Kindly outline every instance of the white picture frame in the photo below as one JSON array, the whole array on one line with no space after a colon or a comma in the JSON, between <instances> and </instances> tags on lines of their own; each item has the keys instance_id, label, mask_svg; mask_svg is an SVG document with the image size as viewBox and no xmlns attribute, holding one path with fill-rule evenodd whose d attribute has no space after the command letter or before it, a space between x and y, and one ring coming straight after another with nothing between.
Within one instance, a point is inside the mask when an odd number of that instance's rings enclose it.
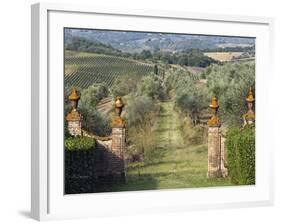
<instances>
[{"instance_id":1,"label":"white picture frame","mask_svg":"<svg viewBox=\"0 0 281 224\"><path fill-rule=\"evenodd\" d=\"M32 158L31 175L32 179L31 188L31 214L34 219L42 220L69 218L93 217L162 212L169 212L201 209L271 205L273 201L273 172L272 143L269 131L271 122L269 92L273 75L270 62L273 56L273 19L269 18L242 16L220 15L200 13L139 10L113 9L98 9L92 6L87 6L41 3L32 5L32 119L32 146L31 150ZM133 192L68 195L63 195L63 130L62 123L63 93L63 31L62 27L101 28L123 30L150 31L164 31L200 34L216 34L221 35L252 36L256 37L256 98L260 99L256 103L257 126L256 139L256 186L248 186L222 187L173 190L160 190Z\"/></svg>"}]
</instances>

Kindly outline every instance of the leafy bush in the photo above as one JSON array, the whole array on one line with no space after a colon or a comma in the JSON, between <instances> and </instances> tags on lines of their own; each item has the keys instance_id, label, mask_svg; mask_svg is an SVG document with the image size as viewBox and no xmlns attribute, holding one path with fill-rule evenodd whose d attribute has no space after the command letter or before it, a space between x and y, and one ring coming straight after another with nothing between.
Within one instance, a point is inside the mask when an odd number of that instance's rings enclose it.
<instances>
[{"instance_id":1,"label":"leafy bush","mask_svg":"<svg viewBox=\"0 0 281 224\"><path fill-rule=\"evenodd\" d=\"M91 133L93 133L96 135L102 136L106 136L110 134L111 130L110 123L110 117L106 116L103 116L99 111L95 110L88 110L84 107L80 109L80 111L83 117L82 124L83 129Z\"/></svg>"},{"instance_id":2,"label":"leafy bush","mask_svg":"<svg viewBox=\"0 0 281 224\"><path fill-rule=\"evenodd\" d=\"M97 104L102 98L107 97L109 92L107 87L101 84L93 84L93 85L88 87L87 89L83 89L81 92L81 96L80 105L87 108L88 110L95 109L95 108Z\"/></svg>"},{"instance_id":3,"label":"leafy bush","mask_svg":"<svg viewBox=\"0 0 281 224\"><path fill-rule=\"evenodd\" d=\"M156 107L152 99L146 96L137 96L135 97L130 97L128 101L128 105L126 107L126 120L128 121L129 127L135 127L145 129L146 125L151 126L155 120L154 113Z\"/></svg>"},{"instance_id":4,"label":"leafy bush","mask_svg":"<svg viewBox=\"0 0 281 224\"><path fill-rule=\"evenodd\" d=\"M129 94L130 92L135 91L139 82L140 78L139 76L130 74L131 75L123 75L116 78L111 88L111 91L114 96L124 96Z\"/></svg>"},{"instance_id":5,"label":"leafy bush","mask_svg":"<svg viewBox=\"0 0 281 224\"><path fill-rule=\"evenodd\" d=\"M171 95L172 90L174 89L175 105L183 112L189 115L193 123L197 124L199 118L199 114L201 110L205 108L208 104L207 100L209 99L207 89L202 87L198 86L190 73L185 71L177 70L178 71L168 73L168 74L165 80L165 84L169 95Z\"/></svg>"},{"instance_id":6,"label":"leafy bush","mask_svg":"<svg viewBox=\"0 0 281 224\"><path fill-rule=\"evenodd\" d=\"M65 140L65 149L70 151L77 150L89 150L94 149L95 145L95 140L91 138L87 137L70 137L66 139Z\"/></svg>"},{"instance_id":7,"label":"leafy bush","mask_svg":"<svg viewBox=\"0 0 281 224\"><path fill-rule=\"evenodd\" d=\"M165 94L164 88L162 84L162 80L157 76L153 75L155 76L146 76L142 78L141 82L138 86L138 94L140 95L147 96L154 100L162 100L165 98Z\"/></svg>"},{"instance_id":8,"label":"leafy bush","mask_svg":"<svg viewBox=\"0 0 281 224\"><path fill-rule=\"evenodd\" d=\"M202 126L196 125L195 127L192 123L191 119L188 117L186 117L183 121L182 125L181 126L181 131L183 135L184 143L187 144L201 144L206 141L206 128Z\"/></svg>"},{"instance_id":9,"label":"leafy bush","mask_svg":"<svg viewBox=\"0 0 281 224\"><path fill-rule=\"evenodd\" d=\"M242 129L236 128L231 128L227 133L226 146L227 146L228 168L231 179L233 183L238 184L244 184L246 185L255 184L255 127L246 127Z\"/></svg>"},{"instance_id":10,"label":"leafy bush","mask_svg":"<svg viewBox=\"0 0 281 224\"><path fill-rule=\"evenodd\" d=\"M153 133L153 127L157 119L156 118L159 112L159 106L154 104L153 100L147 96L139 96L135 97L130 97L128 105L126 108L126 119L128 122L128 143L130 146L126 151L126 156L128 159L128 161L150 161L154 160L155 156L155 151L151 152L156 148L157 143L155 140L155 133Z\"/></svg>"}]
</instances>

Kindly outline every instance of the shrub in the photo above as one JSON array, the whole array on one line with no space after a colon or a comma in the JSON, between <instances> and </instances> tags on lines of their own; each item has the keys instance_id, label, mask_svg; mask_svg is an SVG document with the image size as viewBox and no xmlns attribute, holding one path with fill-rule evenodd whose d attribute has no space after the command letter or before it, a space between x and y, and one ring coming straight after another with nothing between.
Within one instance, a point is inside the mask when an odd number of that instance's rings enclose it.
<instances>
[{"instance_id":1,"label":"shrub","mask_svg":"<svg viewBox=\"0 0 281 224\"><path fill-rule=\"evenodd\" d=\"M231 179L233 183L238 184L242 184L246 185L255 184L255 127L246 127L242 129L236 128L231 128L227 133L227 137L226 141L228 161L228 168Z\"/></svg>"},{"instance_id":2,"label":"shrub","mask_svg":"<svg viewBox=\"0 0 281 224\"><path fill-rule=\"evenodd\" d=\"M132 92L137 88L137 85L139 82L140 77L136 75L131 74L129 75L124 75L116 78L111 88L111 92L115 97L118 96L123 96L127 95Z\"/></svg>"},{"instance_id":3,"label":"shrub","mask_svg":"<svg viewBox=\"0 0 281 224\"><path fill-rule=\"evenodd\" d=\"M201 144L206 141L206 137L205 128L202 126L197 125L195 126L193 125L191 120L189 117L185 117L181 126L181 131L183 135L184 143L188 145L191 144Z\"/></svg>"},{"instance_id":4,"label":"shrub","mask_svg":"<svg viewBox=\"0 0 281 224\"><path fill-rule=\"evenodd\" d=\"M189 115L195 125L198 121L200 111L205 108L208 103L207 101L209 97L208 96L207 89L198 86L191 73L179 70L173 72L169 72L165 79L165 83L167 92L170 96L175 98L175 105L183 112Z\"/></svg>"},{"instance_id":5,"label":"shrub","mask_svg":"<svg viewBox=\"0 0 281 224\"><path fill-rule=\"evenodd\" d=\"M90 110L87 110L87 108L81 107L80 111L83 117L82 124L83 129L84 129L89 132L93 133L100 136L105 136L109 135L111 131L110 122L110 117L103 116L100 112L94 109Z\"/></svg>"},{"instance_id":6,"label":"shrub","mask_svg":"<svg viewBox=\"0 0 281 224\"><path fill-rule=\"evenodd\" d=\"M133 97L129 98L127 107L126 108L126 120L128 121L129 127L136 127L144 129L148 124L150 127L155 120L154 113L156 107L153 101L150 97L146 96L136 96L138 97Z\"/></svg>"},{"instance_id":7,"label":"shrub","mask_svg":"<svg viewBox=\"0 0 281 224\"><path fill-rule=\"evenodd\" d=\"M147 96L154 100L163 100L165 97L165 93L161 78L160 78L157 76L146 76L142 78L141 82L138 86L138 90L139 95L143 96Z\"/></svg>"},{"instance_id":8,"label":"shrub","mask_svg":"<svg viewBox=\"0 0 281 224\"><path fill-rule=\"evenodd\" d=\"M98 102L103 98L108 96L109 92L108 88L105 86L101 84L94 84L85 89L84 88L81 92L80 108L81 107L87 108L90 111L95 109Z\"/></svg>"},{"instance_id":9,"label":"shrub","mask_svg":"<svg viewBox=\"0 0 281 224\"><path fill-rule=\"evenodd\" d=\"M84 151L94 149L95 145L95 140L91 138L87 137L70 137L66 139L65 140L65 149L71 151L76 150L80 150Z\"/></svg>"},{"instance_id":10,"label":"shrub","mask_svg":"<svg viewBox=\"0 0 281 224\"><path fill-rule=\"evenodd\" d=\"M151 98L147 96L139 96L135 97L130 97L128 102L129 102L125 112L126 118L128 122L128 137L127 141L130 146L126 149L126 156L129 161L150 161L155 160L155 155L156 151L151 151L156 148L157 143L155 140L156 138L153 132L153 128L157 119L156 119L158 115L160 110L159 105L155 104Z\"/></svg>"}]
</instances>

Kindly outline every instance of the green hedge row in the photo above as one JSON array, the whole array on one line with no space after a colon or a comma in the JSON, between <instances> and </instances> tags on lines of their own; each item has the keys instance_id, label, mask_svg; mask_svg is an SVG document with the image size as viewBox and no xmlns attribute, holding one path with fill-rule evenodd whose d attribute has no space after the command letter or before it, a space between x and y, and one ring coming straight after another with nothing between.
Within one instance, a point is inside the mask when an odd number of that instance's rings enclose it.
<instances>
[{"instance_id":1,"label":"green hedge row","mask_svg":"<svg viewBox=\"0 0 281 224\"><path fill-rule=\"evenodd\" d=\"M91 138L87 137L69 137L65 139L65 149L68 150L72 151L75 150L90 150L95 148L95 140Z\"/></svg>"},{"instance_id":2,"label":"green hedge row","mask_svg":"<svg viewBox=\"0 0 281 224\"><path fill-rule=\"evenodd\" d=\"M226 147L227 145L228 168L229 174L233 183L235 184L248 185L255 184L255 127L246 127L242 129L240 128L232 128L227 132Z\"/></svg>"}]
</instances>

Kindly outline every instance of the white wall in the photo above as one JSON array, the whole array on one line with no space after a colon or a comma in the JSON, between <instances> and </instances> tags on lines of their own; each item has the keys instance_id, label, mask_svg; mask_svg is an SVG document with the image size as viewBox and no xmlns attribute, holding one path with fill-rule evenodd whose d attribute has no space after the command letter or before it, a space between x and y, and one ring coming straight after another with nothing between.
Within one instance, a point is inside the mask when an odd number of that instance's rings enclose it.
<instances>
[{"instance_id":1,"label":"white wall","mask_svg":"<svg viewBox=\"0 0 281 224\"><path fill-rule=\"evenodd\" d=\"M34 221L29 218L30 196L30 4L37 1L7 0L1 2L0 11L0 75L1 79L0 86L0 96L1 100L0 113L0 148L1 152L0 157L0 223L29 223ZM275 36L275 53L276 63L275 70L276 76L275 85L271 94L276 100L276 108L272 108L272 115L277 119L271 130L275 135L275 149L276 201L274 207L220 210L154 215L138 217L107 218L96 220L84 220L78 222L85 223L152 223L226 223L230 224L245 223L280 223L281 219L280 180L281 158L277 140L281 115L280 107L281 73L278 67L281 54L280 53L281 27L281 15L277 0L258 1L236 0L231 1L221 0L195 0L191 1L185 0L158 0L141 0L137 1L129 0L107 0L97 1L76 0L62 1L58 0L57 2L66 2L104 6L112 8L117 7L144 9L174 10L200 12L246 15L276 17ZM58 223L68 223L71 221L64 221Z\"/></svg>"}]
</instances>

